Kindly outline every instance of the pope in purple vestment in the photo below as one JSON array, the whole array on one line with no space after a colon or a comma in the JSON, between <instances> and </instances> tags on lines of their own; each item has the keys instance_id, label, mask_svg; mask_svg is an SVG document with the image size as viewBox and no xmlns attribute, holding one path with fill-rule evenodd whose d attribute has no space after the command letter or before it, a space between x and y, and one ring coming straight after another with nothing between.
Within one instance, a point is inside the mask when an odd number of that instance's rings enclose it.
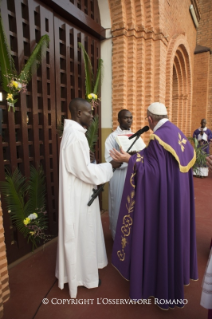
<instances>
[{"instance_id":1,"label":"pope in purple vestment","mask_svg":"<svg viewBox=\"0 0 212 319\"><path fill-rule=\"evenodd\" d=\"M183 307L184 291L184 285L189 285L191 279L198 280L195 229L195 215L194 198L193 177L191 168L195 162L196 156L193 148L179 128L166 119L159 120L156 129L150 136L150 142L146 148L129 159L128 168L120 210L112 256L112 262L126 280L130 280L130 299L148 299L151 295L159 306L164 309L174 308L174 306ZM161 103L156 102L156 112ZM155 110L149 106L148 111ZM155 115L149 111L150 117ZM160 114L160 107L158 113Z\"/></svg>"}]
</instances>

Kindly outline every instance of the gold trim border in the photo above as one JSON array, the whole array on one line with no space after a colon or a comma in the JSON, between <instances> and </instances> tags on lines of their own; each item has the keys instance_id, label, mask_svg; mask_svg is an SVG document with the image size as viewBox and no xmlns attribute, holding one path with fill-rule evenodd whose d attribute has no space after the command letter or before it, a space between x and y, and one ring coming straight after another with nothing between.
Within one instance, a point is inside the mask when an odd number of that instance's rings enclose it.
<instances>
[{"instance_id":1,"label":"gold trim border","mask_svg":"<svg viewBox=\"0 0 212 319\"><path fill-rule=\"evenodd\" d=\"M179 158L174 149L169 145L161 140L157 135L151 133L149 142L156 139L162 147L166 150L171 153L178 163L180 171L183 173L187 173L190 169L195 164L196 158L196 153L194 149L194 155L192 159L188 164L189 165L183 166L180 163L180 162ZM147 147L149 144L148 142L148 144Z\"/></svg>"},{"instance_id":2,"label":"gold trim border","mask_svg":"<svg viewBox=\"0 0 212 319\"><path fill-rule=\"evenodd\" d=\"M176 307L180 309L182 309L186 306L185 305L182 307L178 307L180 306L176 305L172 308L173 307L168 307L168 309L164 309L162 308L157 304L156 304L158 307L159 308L162 310L167 311L170 309L171 310L176 310L175 306ZM126 279L121 273L118 269L118 268L113 265L113 263L111 263L114 268L116 269L123 279L129 282L131 280ZM199 279L195 279L197 280L190 278L190 281L194 281L199 281ZM183 284L184 287L186 287L190 285L190 282L189 283L189 284ZM153 296L149 296L148 298L154 298L154 299L157 297ZM131 299L130 295L129 298Z\"/></svg>"}]
</instances>

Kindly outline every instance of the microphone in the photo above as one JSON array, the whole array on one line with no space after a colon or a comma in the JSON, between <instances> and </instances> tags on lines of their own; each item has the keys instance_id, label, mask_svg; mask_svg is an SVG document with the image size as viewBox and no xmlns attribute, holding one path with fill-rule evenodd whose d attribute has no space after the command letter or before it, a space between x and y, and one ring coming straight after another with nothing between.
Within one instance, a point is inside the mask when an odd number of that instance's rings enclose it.
<instances>
[{"instance_id":1,"label":"microphone","mask_svg":"<svg viewBox=\"0 0 212 319\"><path fill-rule=\"evenodd\" d=\"M136 132L136 133L132 135L127 139L131 139L135 137L139 136L145 132L149 130L149 126L146 126Z\"/></svg>"}]
</instances>

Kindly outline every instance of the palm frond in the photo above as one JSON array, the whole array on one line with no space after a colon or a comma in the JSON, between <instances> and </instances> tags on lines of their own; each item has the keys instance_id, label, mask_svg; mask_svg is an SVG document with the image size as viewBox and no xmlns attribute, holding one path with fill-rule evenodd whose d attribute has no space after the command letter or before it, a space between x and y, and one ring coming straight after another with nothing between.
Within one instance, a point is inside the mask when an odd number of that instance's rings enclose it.
<instances>
[{"instance_id":1,"label":"palm frond","mask_svg":"<svg viewBox=\"0 0 212 319\"><path fill-rule=\"evenodd\" d=\"M196 173L197 173L199 168L201 167L205 167L207 166L206 162L206 158L208 155L209 154L205 153L205 148L206 148L208 144L203 144L205 145L200 146L197 139L192 137L188 137L188 139L193 145L194 149L196 153L196 159L195 163L193 167L193 171Z\"/></svg>"},{"instance_id":2,"label":"palm frond","mask_svg":"<svg viewBox=\"0 0 212 319\"><path fill-rule=\"evenodd\" d=\"M14 63L9 46L7 42L7 39L5 35L2 21L1 12L0 14L0 60L1 76L1 80L3 89L7 92L10 92L8 85L9 83L9 76L10 74L14 74L16 73Z\"/></svg>"},{"instance_id":3,"label":"palm frond","mask_svg":"<svg viewBox=\"0 0 212 319\"><path fill-rule=\"evenodd\" d=\"M98 61L98 67L96 79L93 92L94 94L98 95L99 91L99 85L101 80L102 70L103 65L103 61L104 60L100 59Z\"/></svg>"},{"instance_id":4,"label":"palm frond","mask_svg":"<svg viewBox=\"0 0 212 319\"><path fill-rule=\"evenodd\" d=\"M37 246L37 242L40 242L42 239L45 242L49 240L51 236L44 233L45 229L47 229L47 216L45 210L45 197L44 174L42 168L40 168L37 170L33 167L31 167L30 172L30 180L28 181L22 175L17 168L13 174L10 174L7 170L5 177L6 181L0 183L0 189L5 199L10 216L17 228L32 244L33 249Z\"/></svg>"},{"instance_id":5,"label":"palm frond","mask_svg":"<svg viewBox=\"0 0 212 319\"><path fill-rule=\"evenodd\" d=\"M64 129L64 123L59 121L57 123L57 131L58 137L62 137L62 136Z\"/></svg>"},{"instance_id":6,"label":"palm frond","mask_svg":"<svg viewBox=\"0 0 212 319\"><path fill-rule=\"evenodd\" d=\"M92 90L93 78L93 74L91 62L89 57L83 45L79 42L78 44L79 46L82 50L84 62L85 72L85 80L86 94L86 98L88 94L93 93Z\"/></svg>"},{"instance_id":7,"label":"palm frond","mask_svg":"<svg viewBox=\"0 0 212 319\"><path fill-rule=\"evenodd\" d=\"M25 207L25 212L27 212L27 216L35 212L40 213L45 211L45 197L46 193L45 188L45 178L44 173L42 167L37 168L39 169L34 169L36 168L32 166L30 168L30 178L28 188L28 195L29 199Z\"/></svg>"},{"instance_id":8,"label":"palm frond","mask_svg":"<svg viewBox=\"0 0 212 319\"><path fill-rule=\"evenodd\" d=\"M88 129L86 133L86 134L88 141L89 146L91 151L93 152L94 150L95 145L98 139L98 133L99 119L97 114L94 118L92 123Z\"/></svg>"},{"instance_id":9,"label":"palm frond","mask_svg":"<svg viewBox=\"0 0 212 319\"><path fill-rule=\"evenodd\" d=\"M24 203L24 198L27 192L26 180L19 171L17 168L13 174L10 174L7 170L5 178L7 180L0 183L0 188L6 202L8 210L10 213L11 220L14 221L19 231L20 231L25 235L26 235L28 231L23 223L23 219L24 220L26 216L24 212L25 202Z\"/></svg>"},{"instance_id":10,"label":"palm frond","mask_svg":"<svg viewBox=\"0 0 212 319\"><path fill-rule=\"evenodd\" d=\"M20 80L29 82L31 79L32 74L40 64L44 53L45 52L50 40L48 35L43 35L36 46L33 51L27 62L23 68L20 74Z\"/></svg>"}]
</instances>

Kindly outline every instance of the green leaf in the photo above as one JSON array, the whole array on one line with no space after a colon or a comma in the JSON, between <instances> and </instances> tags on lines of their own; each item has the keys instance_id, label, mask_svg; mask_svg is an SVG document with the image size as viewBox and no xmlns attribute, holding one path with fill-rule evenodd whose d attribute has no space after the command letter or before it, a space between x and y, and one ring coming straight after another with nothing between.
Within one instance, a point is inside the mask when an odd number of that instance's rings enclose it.
<instances>
[{"instance_id":1,"label":"green leaf","mask_svg":"<svg viewBox=\"0 0 212 319\"><path fill-rule=\"evenodd\" d=\"M7 171L5 177L6 181L0 183L0 188L6 202L8 211L10 211L10 216L12 220L16 225L19 231L23 233L25 237L28 232L28 231L23 223L23 221L27 216L25 215L24 208L25 204L24 199L27 193L26 179L22 175L17 168L13 174L11 174Z\"/></svg>"},{"instance_id":2,"label":"green leaf","mask_svg":"<svg viewBox=\"0 0 212 319\"><path fill-rule=\"evenodd\" d=\"M86 133L86 134L88 141L89 147L92 152L94 152L94 148L96 143L98 139L98 133L99 119L97 114L94 118L92 123L88 129Z\"/></svg>"},{"instance_id":3,"label":"green leaf","mask_svg":"<svg viewBox=\"0 0 212 319\"><path fill-rule=\"evenodd\" d=\"M45 179L42 167L37 170L33 167L30 167L30 178L28 182L25 177L24 178L17 168L13 174L11 174L6 170L5 177L5 182L0 182L0 189L5 200L7 205L8 211L10 211L10 215L11 219L15 224L17 228L32 244L32 248L36 247L37 243L44 239L45 243L50 236L49 236L44 233L44 230L47 229L47 217L44 213L45 209ZM33 213L37 213L37 219L31 219L30 223L26 227L24 223L24 219ZM37 230L39 231L34 235L29 233Z\"/></svg>"},{"instance_id":4,"label":"green leaf","mask_svg":"<svg viewBox=\"0 0 212 319\"><path fill-rule=\"evenodd\" d=\"M57 124L57 131L58 137L62 137L62 136L64 129L64 123L60 121L58 121Z\"/></svg>"},{"instance_id":5,"label":"green leaf","mask_svg":"<svg viewBox=\"0 0 212 319\"><path fill-rule=\"evenodd\" d=\"M25 208L25 212L27 212L27 216L35 212L37 213L44 212L45 210L45 197L46 193L45 188L45 178L44 173L42 167L37 168L36 170L32 165L30 168L30 178L28 188L28 195L29 199Z\"/></svg>"},{"instance_id":6,"label":"green leaf","mask_svg":"<svg viewBox=\"0 0 212 319\"><path fill-rule=\"evenodd\" d=\"M79 42L78 44L82 51L83 55L85 71L85 79L86 95L86 99L88 94L93 93L92 89L93 79L93 74L91 62L89 57L83 45Z\"/></svg>"},{"instance_id":7,"label":"green leaf","mask_svg":"<svg viewBox=\"0 0 212 319\"><path fill-rule=\"evenodd\" d=\"M10 49L8 45L6 36L5 35L2 21L1 12L0 15L0 61L1 75L1 79L3 90L9 93L10 93L10 89L8 86L8 85L10 81L8 76L11 74L15 74L16 72L13 59L11 53Z\"/></svg>"},{"instance_id":8,"label":"green leaf","mask_svg":"<svg viewBox=\"0 0 212 319\"><path fill-rule=\"evenodd\" d=\"M95 83L93 93L97 95L98 95L99 91L99 86L101 78L102 71L103 61L104 60L100 59L98 61L98 69Z\"/></svg>"},{"instance_id":9,"label":"green leaf","mask_svg":"<svg viewBox=\"0 0 212 319\"><path fill-rule=\"evenodd\" d=\"M25 81L28 83L31 79L32 75L36 70L36 69L40 64L43 56L45 52L50 40L48 35L43 35L40 40L34 49L32 53L22 70L19 77L21 81Z\"/></svg>"},{"instance_id":10,"label":"green leaf","mask_svg":"<svg viewBox=\"0 0 212 319\"><path fill-rule=\"evenodd\" d=\"M193 167L193 171L197 173L198 173L198 168L201 167L205 167L207 166L206 162L206 158L208 155L209 154L205 153L205 148L207 147L208 143L201 146L199 144L198 140L196 138L188 137L188 139L193 145L194 149L196 153L196 159L195 163Z\"/></svg>"}]
</instances>

